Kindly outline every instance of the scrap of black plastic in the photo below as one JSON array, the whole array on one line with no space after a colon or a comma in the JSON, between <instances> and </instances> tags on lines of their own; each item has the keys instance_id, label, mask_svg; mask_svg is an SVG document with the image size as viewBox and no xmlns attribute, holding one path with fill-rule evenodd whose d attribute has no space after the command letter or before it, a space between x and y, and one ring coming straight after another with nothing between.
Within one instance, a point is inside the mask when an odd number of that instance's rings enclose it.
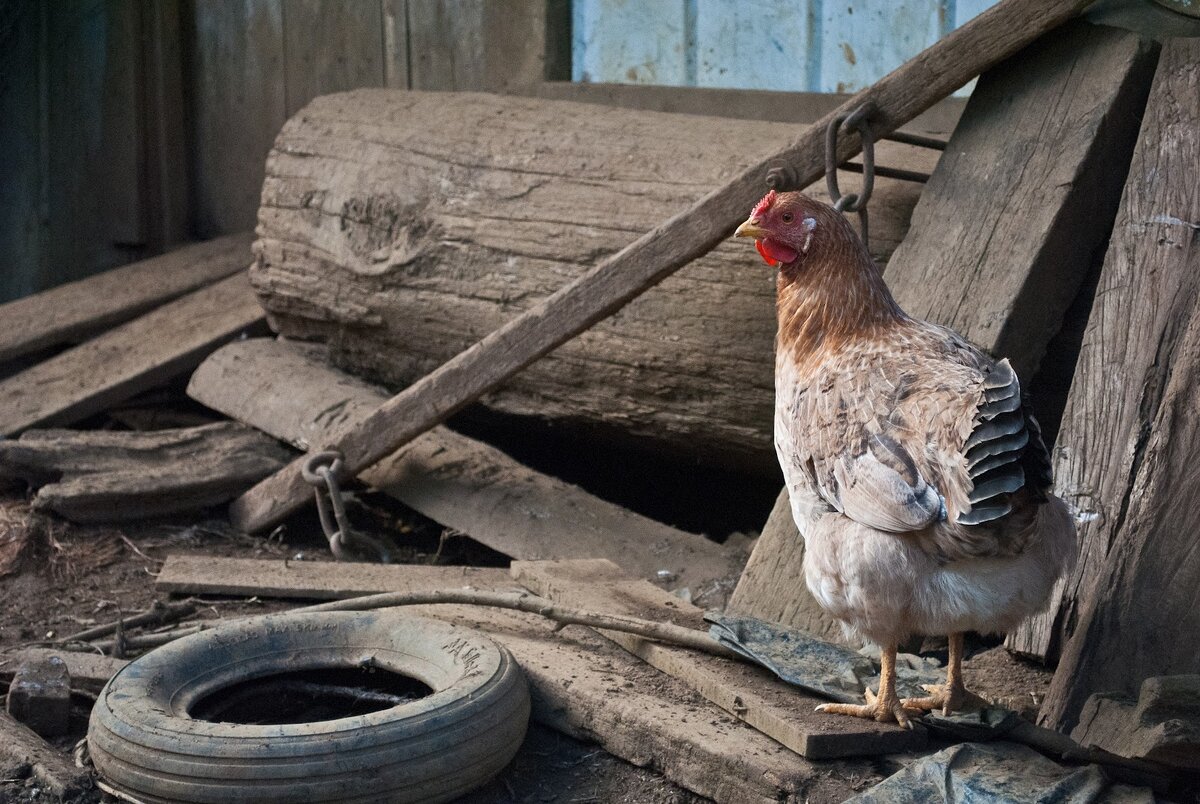
<instances>
[{"instance_id":1,"label":"scrap of black plastic","mask_svg":"<svg viewBox=\"0 0 1200 804\"><path fill-rule=\"evenodd\" d=\"M848 648L816 638L797 630L749 617L732 616L716 611L708 611L704 618L711 624L709 634L722 644L746 658L770 670L783 680L818 695L845 703L861 703L866 686L877 689L879 674L878 666L869 658ZM897 691L902 697L927 695L921 685L942 683L941 674L926 666L897 662Z\"/></svg>"},{"instance_id":2,"label":"scrap of black plastic","mask_svg":"<svg viewBox=\"0 0 1200 804\"><path fill-rule=\"evenodd\" d=\"M1008 742L982 743L963 743L913 761L902 770L870 789L848 800L847 804L987 804L1153 804L1155 799L1151 790L1111 783L1097 766L1069 767L1061 766L1024 745Z\"/></svg>"}]
</instances>

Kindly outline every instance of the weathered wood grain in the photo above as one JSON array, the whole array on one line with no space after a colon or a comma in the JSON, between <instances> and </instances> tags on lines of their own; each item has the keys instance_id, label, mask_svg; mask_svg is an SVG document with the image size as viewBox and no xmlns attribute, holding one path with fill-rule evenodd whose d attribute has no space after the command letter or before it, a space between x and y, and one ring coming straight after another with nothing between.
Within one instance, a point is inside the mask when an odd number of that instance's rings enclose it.
<instances>
[{"instance_id":1,"label":"weathered wood grain","mask_svg":"<svg viewBox=\"0 0 1200 804\"><path fill-rule=\"evenodd\" d=\"M614 110L598 118L590 106L492 96L365 92L318 99L285 128L271 156L263 199L260 258L251 277L283 335L330 342L337 364L399 388L420 378L482 337L537 304L600 258L615 252L689 197L711 189L793 134L791 126ZM497 410L587 426L727 464L737 462L774 472L770 435L775 319L770 271L741 245L728 242L576 340L556 350L483 400ZM884 260L901 240L921 184L880 179L871 223L878 254ZM879 161L932 171L938 152L885 142Z\"/></svg>"},{"instance_id":2,"label":"weathered wood grain","mask_svg":"<svg viewBox=\"0 0 1200 804\"><path fill-rule=\"evenodd\" d=\"M660 670L684 682L712 702L810 760L859 755L874 755L918 749L924 745L926 735L920 726L908 731L898 726L846 718L833 718L814 711L814 707L824 701L780 680L764 668L658 643L625 633L599 632ZM703 611L645 582L630 579L616 565L604 560L514 562L511 569L514 578L535 593L562 605L609 614L622 614L704 630Z\"/></svg>"},{"instance_id":3,"label":"weathered wood grain","mask_svg":"<svg viewBox=\"0 0 1200 804\"><path fill-rule=\"evenodd\" d=\"M284 63L287 115L292 116L317 95L360 87L384 86L385 76L383 37L383 2L344 3L327 0L287 0L281 3L283 25Z\"/></svg>"},{"instance_id":4,"label":"weathered wood grain","mask_svg":"<svg viewBox=\"0 0 1200 804\"><path fill-rule=\"evenodd\" d=\"M52 511L67 519L83 523L133 521L202 509L226 503L245 489L285 464L293 453L258 431L230 421L196 427L139 432L113 431L28 430L17 440L0 440L0 479L21 478L38 490L32 501L33 510Z\"/></svg>"},{"instance_id":5,"label":"weathered wood grain","mask_svg":"<svg viewBox=\"0 0 1200 804\"><path fill-rule=\"evenodd\" d=\"M82 800L94 787L92 776L89 771L75 767L68 754L56 749L27 727L17 721L5 711L0 711L0 773L18 778L32 774L46 792L61 801Z\"/></svg>"},{"instance_id":6,"label":"weathered wood grain","mask_svg":"<svg viewBox=\"0 0 1200 804\"><path fill-rule=\"evenodd\" d=\"M238 274L180 298L0 382L0 435L12 435L34 426L61 425L77 421L194 367L214 348L262 322L263 314L243 274Z\"/></svg>"},{"instance_id":7,"label":"weathered wood grain","mask_svg":"<svg viewBox=\"0 0 1200 804\"><path fill-rule=\"evenodd\" d=\"M1152 78L1155 51L1134 34L1079 22L1049 35L983 76L913 214L912 228L888 265L884 275L898 301L910 314L954 328L991 353L1009 357L1027 385L1103 243L1116 212L1119 183L1136 138L1136 123ZM732 598L729 608L746 615L812 630L837 642L843 640L831 618L822 614L802 581L803 544L787 505L776 505Z\"/></svg>"},{"instance_id":8,"label":"weathered wood grain","mask_svg":"<svg viewBox=\"0 0 1200 804\"><path fill-rule=\"evenodd\" d=\"M245 233L183 247L163 255L118 268L0 306L0 319L5 322L0 334L0 363L49 347L76 341L141 314L156 306L245 269L252 259L251 248L253 235Z\"/></svg>"},{"instance_id":9,"label":"weathered wood grain","mask_svg":"<svg viewBox=\"0 0 1200 804\"><path fill-rule=\"evenodd\" d=\"M719 606L726 586L712 582L737 576L742 556L703 537L672 528L595 497L577 487L525 467L497 449L439 425L362 473L361 479L442 524L457 529L496 550L516 559L608 557L635 577L654 579L660 569L673 573L672 586L688 586L697 600ZM328 366L313 349L275 340L256 339L228 344L208 358L193 375L187 393L204 404L305 450L366 417L388 398L382 391Z\"/></svg>"},{"instance_id":10,"label":"weathered wood grain","mask_svg":"<svg viewBox=\"0 0 1200 804\"><path fill-rule=\"evenodd\" d=\"M1090 693L1112 691L1133 695L1146 677L1195 672L1200 663L1200 647L1193 636L1200 631L1200 516L1195 502L1200 490L1194 455L1200 447L1200 420L1196 415L1196 389L1200 387L1200 118L1200 40L1173 40L1164 45L1085 337L1055 455L1057 488L1076 510L1082 536L1081 557L1052 612L1032 635L1059 636L1066 644L1040 717L1051 727L1070 729Z\"/></svg>"},{"instance_id":11,"label":"weathered wood grain","mask_svg":"<svg viewBox=\"0 0 1200 804\"><path fill-rule=\"evenodd\" d=\"M99 691L115 673L127 664L127 660L87 653L44 647L29 647L5 656L5 664L0 667L0 680L11 681L15 668L28 661L39 661L54 657L58 657L64 661L70 674L72 688L81 689L95 693Z\"/></svg>"},{"instance_id":12,"label":"weathered wood grain","mask_svg":"<svg viewBox=\"0 0 1200 804\"><path fill-rule=\"evenodd\" d=\"M349 473L359 472L501 384L539 358L615 312L695 258L707 253L728 236L761 194L766 169L781 162L792 165L799 185L811 184L824 170L824 132L833 117L813 123L792 145L750 167L570 283L412 385L339 441ZM1075 15L1087 0L1007 0L955 31L846 103L842 110L848 112L869 100L879 108L878 133L890 132L959 87L964 82ZM304 504L308 491L300 475L300 460L245 494L231 506L231 519L250 532L269 526ZM854 135L840 139L837 159L849 158L862 145ZM403 247L408 237L393 244Z\"/></svg>"},{"instance_id":13,"label":"weathered wood grain","mask_svg":"<svg viewBox=\"0 0 1200 804\"><path fill-rule=\"evenodd\" d=\"M210 556L171 555L167 558L155 581L156 590L169 593L260 596L275 598L296 598L320 600L340 599L388 592L433 590L468 586L496 590L519 588L505 570L495 568L402 565L325 561L297 561L231 558Z\"/></svg>"}]
</instances>

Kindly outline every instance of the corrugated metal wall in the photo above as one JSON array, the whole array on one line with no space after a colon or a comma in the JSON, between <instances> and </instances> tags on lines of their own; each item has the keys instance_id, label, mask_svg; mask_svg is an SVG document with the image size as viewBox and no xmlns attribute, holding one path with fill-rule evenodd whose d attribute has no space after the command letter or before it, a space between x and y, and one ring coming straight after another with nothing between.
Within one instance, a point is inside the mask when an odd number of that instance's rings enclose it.
<instances>
[{"instance_id":1,"label":"corrugated metal wall","mask_svg":"<svg viewBox=\"0 0 1200 804\"><path fill-rule=\"evenodd\" d=\"M582 81L821 92L854 92L870 84L998 0L710 0L573 0L573 80Z\"/></svg>"}]
</instances>

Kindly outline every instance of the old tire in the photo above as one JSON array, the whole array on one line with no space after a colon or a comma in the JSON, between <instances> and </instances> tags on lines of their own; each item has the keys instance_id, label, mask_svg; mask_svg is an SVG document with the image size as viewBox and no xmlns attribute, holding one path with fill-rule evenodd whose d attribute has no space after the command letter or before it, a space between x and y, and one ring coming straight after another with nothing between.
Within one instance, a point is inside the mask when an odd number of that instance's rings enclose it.
<instances>
[{"instance_id":1,"label":"old tire","mask_svg":"<svg viewBox=\"0 0 1200 804\"><path fill-rule=\"evenodd\" d=\"M524 676L508 651L475 631L396 612L324 612L262 616L181 639L131 662L107 683L92 712L87 741L93 763L110 788L134 800L148 802L437 802L455 799L489 779L509 762L526 734L530 698ZM421 680L434 691L424 698L375 712L319 722L284 725L245 725L192 719L189 709L208 694L249 679L292 671L373 666Z\"/></svg>"}]
</instances>

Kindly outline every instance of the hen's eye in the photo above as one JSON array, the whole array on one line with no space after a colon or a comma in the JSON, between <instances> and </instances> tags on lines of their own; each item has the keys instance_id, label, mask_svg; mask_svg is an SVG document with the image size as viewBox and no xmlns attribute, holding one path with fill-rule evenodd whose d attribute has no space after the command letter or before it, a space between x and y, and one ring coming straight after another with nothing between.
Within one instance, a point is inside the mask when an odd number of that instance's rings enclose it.
<instances>
[{"instance_id":1,"label":"hen's eye","mask_svg":"<svg viewBox=\"0 0 1200 804\"><path fill-rule=\"evenodd\" d=\"M794 219L793 213L789 212L784 212L781 216L782 221L785 223L791 223Z\"/></svg>"}]
</instances>

